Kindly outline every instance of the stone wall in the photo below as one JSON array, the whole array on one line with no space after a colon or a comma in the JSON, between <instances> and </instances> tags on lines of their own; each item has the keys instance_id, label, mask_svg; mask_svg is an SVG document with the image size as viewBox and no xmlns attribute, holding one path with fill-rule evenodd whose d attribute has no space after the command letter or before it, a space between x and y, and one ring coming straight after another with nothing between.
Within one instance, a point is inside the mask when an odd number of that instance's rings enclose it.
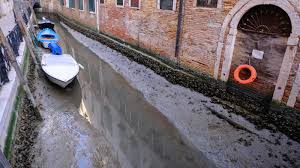
<instances>
[{"instance_id":1,"label":"stone wall","mask_svg":"<svg viewBox=\"0 0 300 168\"><path fill-rule=\"evenodd\" d=\"M0 0L0 17L4 16L12 11L13 7L13 0Z\"/></svg>"}]
</instances>

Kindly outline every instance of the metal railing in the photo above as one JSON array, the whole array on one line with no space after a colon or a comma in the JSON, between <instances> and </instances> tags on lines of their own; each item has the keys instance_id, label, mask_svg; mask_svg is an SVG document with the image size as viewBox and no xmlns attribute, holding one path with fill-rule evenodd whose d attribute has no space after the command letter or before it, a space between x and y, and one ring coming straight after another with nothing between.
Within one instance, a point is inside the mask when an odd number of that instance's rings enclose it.
<instances>
[{"instance_id":1,"label":"metal railing","mask_svg":"<svg viewBox=\"0 0 300 168\"><path fill-rule=\"evenodd\" d=\"M10 31L9 35L7 37L9 43L13 50L15 55L18 56L19 56L18 50L19 50L20 43L23 41L21 31L18 25L16 25L12 31Z\"/></svg>"},{"instance_id":2,"label":"metal railing","mask_svg":"<svg viewBox=\"0 0 300 168\"><path fill-rule=\"evenodd\" d=\"M1 44L0 46L0 87L9 81L8 76L7 74L10 69L10 65L7 57Z\"/></svg>"},{"instance_id":3,"label":"metal railing","mask_svg":"<svg viewBox=\"0 0 300 168\"><path fill-rule=\"evenodd\" d=\"M9 82L8 73L10 70L11 69L10 64L8 60L7 53L6 54L3 48L1 43L0 45L0 89L5 83ZM7 37L7 39L9 43L12 48L15 55L18 56L19 56L19 50L20 44L23 40L23 38L21 32L21 31L18 25L16 25L9 33ZM27 18L25 13L22 15L25 23L27 24L29 19L30 18ZM30 8L27 8L29 9L25 9L28 11L30 17L31 13Z\"/></svg>"}]
</instances>

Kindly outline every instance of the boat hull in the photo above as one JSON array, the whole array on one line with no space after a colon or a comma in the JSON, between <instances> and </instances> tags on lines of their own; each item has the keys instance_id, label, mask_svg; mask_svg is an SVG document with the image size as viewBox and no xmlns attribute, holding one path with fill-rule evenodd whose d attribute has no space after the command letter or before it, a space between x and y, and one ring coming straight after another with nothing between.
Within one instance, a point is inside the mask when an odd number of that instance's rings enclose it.
<instances>
[{"instance_id":1,"label":"boat hull","mask_svg":"<svg viewBox=\"0 0 300 168\"><path fill-rule=\"evenodd\" d=\"M69 84L73 82L73 81L76 77L76 76L68 81L67 82L61 81L51 76L46 73L45 73L48 79L53 83L61 87L62 88L66 88Z\"/></svg>"},{"instance_id":2,"label":"boat hull","mask_svg":"<svg viewBox=\"0 0 300 168\"><path fill-rule=\"evenodd\" d=\"M37 40L41 43L44 48L50 48L48 47L49 43L57 43L59 40L59 35L52 30L52 29L47 28L45 29L44 29L38 32L37 36Z\"/></svg>"},{"instance_id":3,"label":"boat hull","mask_svg":"<svg viewBox=\"0 0 300 168\"><path fill-rule=\"evenodd\" d=\"M58 55L48 54L43 54L41 61L42 69L43 71L46 75L49 80L54 83L63 88L64 88L70 84L75 78L78 75L79 71L79 66L78 64L72 56L67 54Z\"/></svg>"}]
</instances>

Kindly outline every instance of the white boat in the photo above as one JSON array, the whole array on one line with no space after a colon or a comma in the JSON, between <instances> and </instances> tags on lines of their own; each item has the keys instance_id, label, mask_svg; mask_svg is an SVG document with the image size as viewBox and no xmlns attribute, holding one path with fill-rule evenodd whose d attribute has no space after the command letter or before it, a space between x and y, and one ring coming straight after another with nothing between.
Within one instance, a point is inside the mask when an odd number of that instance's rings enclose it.
<instances>
[{"instance_id":1,"label":"white boat","mask_svg":"<svg viewBox=\"0 0 300 168\"><path fill-rule=\"evenodd\" d=\"M67 54L57 55L50 54L46 53L48 54L43 54L41 62L42 68L45 73L50 81L58 85L63 88L64 88L72 82L79 72L79 66L78 64L72 56Z\"/></svg>"}]
</instances>

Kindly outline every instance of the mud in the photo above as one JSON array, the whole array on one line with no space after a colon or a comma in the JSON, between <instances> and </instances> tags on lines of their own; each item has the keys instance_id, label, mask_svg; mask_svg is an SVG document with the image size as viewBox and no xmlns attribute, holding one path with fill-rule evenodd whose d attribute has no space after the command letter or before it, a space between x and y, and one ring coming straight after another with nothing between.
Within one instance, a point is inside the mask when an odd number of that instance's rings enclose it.
<instances>
[{"instance_id":1,"label":"mud","mask_svg":"<svg viewBox=\"0 0 300 168\"><path fill-rule=\"evenodd\" d=\"M94 129L83 115L79 115L79 108L81 101L81 89L77 80L76 80L65 89L62 89L49 81L40 68L35 69L35 67L31 61L28 77L29 85L36 99L42 119L42 121L37 112L32 106L27 98L25 98L18 118L12 156L11 161L12 167L21 168L33 167L38 168L42 167L47 168L66 168L64 167L90 168L94 167L101 168L119 168L120 166L116 154L109 143L103 135L103 131Z\"/></svg>"},{"instance_id":2,"label":"mud","mask_svg":"<svg viewBox=\"0 0 300 168\"><path fill-rule=\"evenodd\" d=\"M12 151L11 166L16 168L20 168L20 167L24 168L31 167L31 163L32 163L35 156L36 155L32 154L33 147L36 141L36 139L38 135L38 127L40 126L41 122L41 117L38 111L37 110L39 109L34 108L31 102L27 97L25 94L25 98L23 100L22 105L20 109L21 109L18 113L18 118L16 128L15 138L13 144L14 147ZM32 64L29 67L28 78L30 82L29 81L29 86L31 90L31 91L35 91L34 83L35 81L35 66L36 65Z\"/></svg>"}]
</instances>

